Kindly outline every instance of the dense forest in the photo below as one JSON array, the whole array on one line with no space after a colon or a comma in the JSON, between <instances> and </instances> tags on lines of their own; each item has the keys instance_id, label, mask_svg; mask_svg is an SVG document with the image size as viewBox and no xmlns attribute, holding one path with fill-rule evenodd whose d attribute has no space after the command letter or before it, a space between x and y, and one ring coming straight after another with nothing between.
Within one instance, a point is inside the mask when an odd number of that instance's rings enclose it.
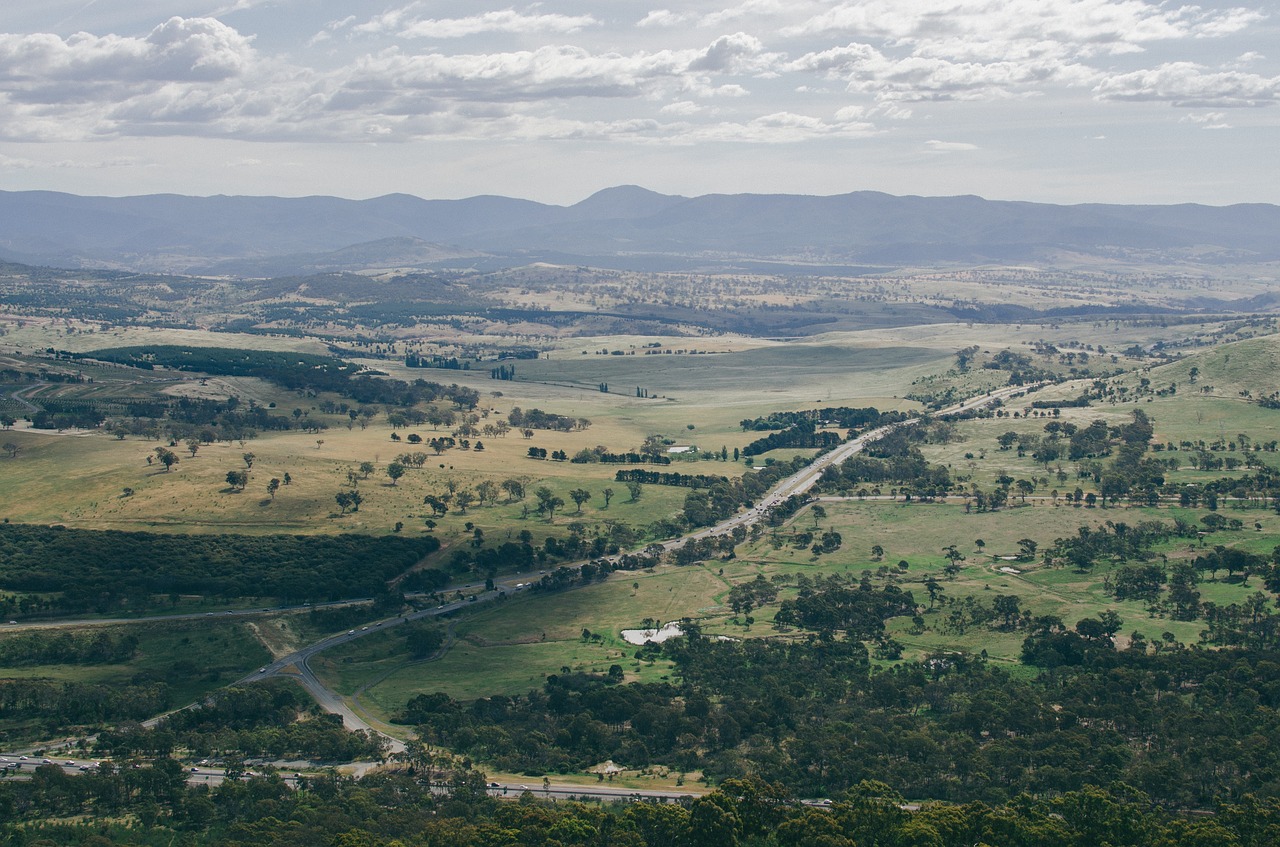
<instances>
[{"instance_id":1,"label":"dense forest","mask_svg":"<svg viewBox=\"0 0 1280 847\"><path fill-rule=\"evenodd\" d=\"M883 783L864 781L815 807L798 804L782 787L753 778L729 780L709 794L680 804L549 802L525 791L516 802L489 797L482 773L460 770L437 773L424 764L351 781L331 771L304 779L296 791L279 775L247 776L215 786L186 786L184 770L172 759L160 758L141 768L109 769L87 776L68 776L53 764L40 768L31 780L0 784L0 824L5 843L40 847L134 845L149 847L224 845L230 847L620 847L994 847L1269 847L1280 842L1280 800L1250 795L1216 806L1212 816L1191 816L1162 810L1140 791L1123 784L1084 788L1047 799L1021 795L1002 803L930 804L916 811L904 807L903 798Z\"/></svg>"},{"instance_id":2,"label":"dense forest","mask_svg":"<svg viewBox=\"0 0 1280 847\"><path fill-rule=\"evenodd\" d=\"M736 641L705 639L689 621L687 637L637 649L638 660L674 662L676 670L668 682L622 685L620 665L607 674L562 673L550 676L542 688L517 697L493 696L462 704L442 694L418 695L397 719L416 728L424 740L510 772L572 772L608 759L633 768L659 762L721 779L757 775L802 796L835 795L869 779L885 782L913 798L1003 803L1020 793L1050 796L1122 780L1168 808L1207 808L1219 799L1280 792L1280 749L1266 741L1280 731L1280 652L1268 647L1216 651L1166 640L1151 650L1139 639L1126 651L1114 646L1123 621L1112 612L1068 626L1054 617L1019 618L1016 598L996 598L985 620L992 629L1024 630L1023 672L959 652L939 653L924 660L884 668L872 663L867 643L883 649L883 621L924 611L908 592L835 578L805 583L777 614L777 628L809 627L815 635ZM753 594L736 600L746 610L763 600Z\"/></svg>"},{"instance_id":3,"label":"dense forest","mask_svg":"<svg viewBox=\"0 0 1280 847\"><path fill-rule=\"evenodd\" d=\"M223 758L266 757L273 759L306 759L318 762L345 762L380 758L385 752L385 739L368 733L346 731L339 716L324 714L298 686L288 680L272 680L267 683L223 690L203 703L168 715L153 730L129 723L99 733L94 745L95 752L120 760L140 756L166 756L180 749L194 756Z\"/></svg>"},{"instance_id":4,"label":"dense forest","mask_svg":"<svg viewBox=\"0 0 1280 847\"><path fill-rule=\"evenodd\" d=\"M58 599L47 598L22 611L50 613L117 610L122 602L133 608L148 608L156 595L197 594L226 598L245 597L276 597L283 601L326 600L376 595L385 591L387 582L440 548L435 537L377 536L265 536L215 535L179 536L137 532L103 531L2 523L0 527L0 588L10 592L58 593Z\"/></svg>"}]
</instances>

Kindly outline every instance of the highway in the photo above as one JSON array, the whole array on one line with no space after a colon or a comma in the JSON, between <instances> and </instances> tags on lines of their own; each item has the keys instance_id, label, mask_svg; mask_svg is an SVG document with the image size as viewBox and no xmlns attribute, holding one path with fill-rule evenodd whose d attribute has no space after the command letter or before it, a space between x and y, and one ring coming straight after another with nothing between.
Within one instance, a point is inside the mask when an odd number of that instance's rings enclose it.
<instances>
[{"instance_id":1,"label":"highway","mask_svg":"<svg viewBox=\"0 0 1280 847\"><path fill-rule=\"evenodd\" d=\"M369 635L422 619L447 615L467 607L517 593L538 578L532 573L509 576L489 591L477 583L449 589L459 594L474 592L465 599L451 601L405 615L394 616L330 636L277 659L231 684L240 685L278 676L294 677L325 711L341 716L346 729L370 731L387 739L392 755L405 752L404 742L370 724L348 699L326 687L310 668L309 660L319 653ZM793 497L807 493L819 480L826 467L840 463L900 427L915 425L919 417L874 429L836 447L773 488L756 505L717 524L660 544L664 550L675 550L689 541L729 533L738 526L747 527L764 517L770 509ZM638 790L607 785L585 786L568 784L536 785L490 782L489 791L495 796L518 796L527 790L538 796L569 797L633 798L654 801L671 801L700 795L698 791ZM1036 385L1008 387L939 411L937 417L986 406L1034 389ZM212 617L214 613L199 613L147 618L50 622L28 626L50 627ZM69 773L82 773L93 764L74 760L46 761L10 756L12 768L33 770L43 763L57 763ZM192 768L188 781L214 785L224 778L223 770L215 768ZM310 604L273 609L228 611L220 615L243 615L309 608ZM145 724L153 727L165 716L158 716ZM579 567L587 562L577 562L569 567ZM451 639L437 655L446 651Z\"/></svg>"},{"instance_id":2,"label":"highway","mask_svg":"<svg viewBox=\"0 0 1280 847\"><path fill-rule=\"evenodd\" d=\"M309 660L321 652L371 634L415 620L447 614L476 603L485 602L516 591L537 578L530 574L510 576L492 590L479 590L467 600L458 600L403 616L392 617L329 637L276 660L233 684L241 684L278 675L286 675L297 679L326 711L340 715L348 729L374 732L387 738L394 753L404 752L404 742L373 726L359 714L348 700L325 686L309 667ZM740 526L746 527L761 519L772 508L793 496L805 494L816 484L827 467L841 462L898 428L915 424L919 417L872 430L840 445L778 484L753 508L739 513L715 525L663 543L663 550L675 550L690 540L725 534ZM1010 396L1028 391L1030 387L1016 386L994 391L983 397L956 404L937 413L941 416L993 404ZM480 586L469 585L456 590L474 590ZM570 567L580 567L586 562L578 562ZM607 557L614 562L619 557Z\"/></svg>"}]
</instances>

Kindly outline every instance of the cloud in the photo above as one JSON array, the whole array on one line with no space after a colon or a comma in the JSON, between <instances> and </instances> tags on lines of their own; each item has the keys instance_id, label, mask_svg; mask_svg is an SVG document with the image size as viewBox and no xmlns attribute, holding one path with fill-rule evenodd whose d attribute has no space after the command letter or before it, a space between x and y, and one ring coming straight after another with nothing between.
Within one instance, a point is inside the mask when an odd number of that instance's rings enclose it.
<instances>
[{"instance_id":1,"label":"cloud","mask_svg":"<svg viewBox=\"0 0 1280 847\"><path fill-rule=\"evenodd\" d=\"M705 50L701 56L690 65L690 70L718 72L742 72L757 64L753 60L764 52L762 42L757 38L742 32L719 37Z\"/></svg>"},{"instance_id":2,"label":"cloud","mask_svg":"<svg viewBox=\"0 0 1280 847\"><path fill-rule=\"evenodd\" d=\"M142 163L135 157L116 157L108 159L64 159L48 161L40 161L23 157L13 157L0 153L0 169L19 170L53 169L66 170L91 170L137 166Z\"/></svg>"},{"instance_id":3,"label":"cloud","mask_svg":"<svg viewBox=\"0 0 1280 847\"><path fill-rule=\"evenodd\" d=\"M939 152L965 152L979 149L977 145L964 142L953 142L938 140L930 140L925 142L925 146L932 151Z\"/></svg>"},{"instance_id":4,"label":"cloud","mask_svg":"<svg viewBox=\"0 0 1280 847\"><path fill-rule=\"evenodd\" d=\"M745 0L738 5L702 16L698 22L699 26L706 27L718 27L734 21L753 16L776 15L794 9L795 5L782 2L778 0Z\"/></svg>"},{"instance_id":5,"label":"cloud","mask_svg":"<svg viewBox=\"0 0 1280 847\"><path fill-rule=\"evenodd\" d=\"M1144 101L1211 111L1280 101L1274 67L1244 37L1263 14L1249 9L1167 5L1143 0L865 0L739 0L723 6L695 3L650 11L629 27L609 5L539 3L443 16L438 2L399 2L381 13L312 24L294 52L267 53L261 44L285 44L279 32L255 37L210 17L170 18L143 35L0 34L0 140L35 140L167 135L298 141L396 142L424 138L584 138L760 141L863 136L879 132L875 124L941 118L932 103L1063 96L1069 88L1092 93L1095 104ZM1142 55L1157 43L1162 55L1197 57L1139 69ZM268 0L220 0L245 10L238 23L267 19L248 10ZM936 138L926 146L940 152L970 149ZM511 36L534 35L526 49L507 49ZM929 135L967 135L965 128L937 126ZM1195 126L1224 126L1216 119Z\"/></svg>"},{"instance_id":6,"label":"cloud","mask_svg":"<svg viewBox=\"0 0 1280 847\"><path fill-rule=\"evenodd\" d=\"M628 56L613 54L595 54L574 46L545 46L536 50L486 54L404 54L392 51L359 60L341 83L341 91L358 98L363 104L376 106L418 96L419 91L444 99L471 99L479 101L524 101L568 97L623 97L641 94L649 82L673 79L686 72L698 55L695 51L679 52L639 53Z\"/></svg>"},{"instance_id":7,"label":"cloud","mask_svg":"<svg viewBox=\"0 0 1280 847\"><path fill-rule=\"evenodd\" d=\"M1013 41L1045 41L1082 45L1135 44L1168 39L1218 37L1239 32L1266 17L1260 12L1239 8L1217 11L1189 5L1173 6L1141 0L1004 0L998 4L983 0L916 0L910 4L891 0L859 0L855 3L844 3L782 30L786 36L851 34L916 44L940 39L963 38L981 44L1002 44Z\"/></svg>"},{"instance_id":8,"label":"cloud","mask_svg":"<svg viewBox=\"0 0 1280 847\"><path fill-rule=\"evenodd\" d=\"M600 25L599 21L591 15L572 16L556 14L527 15L508 9L464 18L448 19L431 19L416 21L406 26L398 35L405 38L454 38L490 32L517 33L546 32L563 33L573 33L585 28Z\"/></svg>"},{"instance_id":9,"label":"cloud","mask_svg":"<svg viewBox=\"0 0 1280 847\"><path fill-rule=\"evenodd\" d=\"M805 55L783 66L784 70L814 72L830 78L846 80L848 91L867 94L884 101L963 100L1013 96L1023 93L1034 93L1040 85L1050 82L1069 85L1079 85L1095 82L1098 74L1081 65L1060 63L1048 60L990 62L954 61L939 57L917 56L895 57L867 44L856 43Z\"/></svg>"},{"instance_id":10,"label":"cloud","mask_svg":"<svg viewBox=\"0 0 1280 847\"><path fill-rule=\"evenodd\" d=\"M77 33L65 39L52 34L0 34L0 92L21 100L50 103L102 96L104 91L159 82L215 82L243 75L255 62L251 40L217 20L173 18L154 28L145 38Z\"/></svg>"},{"instance_id":11,"label":"cloud","mask_svg":"<svg viewBox=\"0 0 1280 847\"><path fill-rule=\"evenodd\" d=\"M637 22L636 26L644 28L664 28L675 27L694 20L696 16L691 13L683 12L679 13L666 9L649 11L644 18Z\"/></svg>"},{"instance_id":12,"label":"cloud","mask_svg":"<svg viewBox=\"0 0 1280 847\"><path fill-rule=\"evenodd\" d=\"M1109 77L1101 81L1093 90L1100 100L1135 102L1164 102L1175 106L1190 107L1228 108L1271 105L1280 101L1280 77L1269 77L1232 70L1214 71L1192 62L1170 62L1157 67Z\"/></svg>"},{"instance_id":13,"label":"cloud","mask_svg":"<svg viewBox=\"0 0 1280 847\"><path fill-rule=\"evenodd\" d=\"M508 8L460 18L430 18L420 15L429 5L420 1L402 7L389 10L353 27L354 31L366 35L390 34L407 39L419 38L448 39L488 33L540 33L547 32L567 34L600 25L600 21L591 15L568 15L552 13L527 13Z\"/></svg>"},{"instance_id":14,"label":"cloud","mask_svg":"<svg viewBox=\"0 0 1280 847\"><path fill-rule=\"evenodd\" d=\"M660 110L661 113L666 114L687 116L701 112L704 109L696 103L686 100L682 100L664 105Z\"/></svg>"},{"instance_id":15,"label":"cloud","mask_svg":"<svg viewBox=\"0 0 1280 847\"><path fill-rule=\"evenodd\" d=\"M1232 128L1224 119L1225 115L1219 111L1199 114L1190 114L1183 117L1183 122L1187 122L1199 125L1201 128L1210 130L1225 129Z\"/></svg>"}]
</instances>

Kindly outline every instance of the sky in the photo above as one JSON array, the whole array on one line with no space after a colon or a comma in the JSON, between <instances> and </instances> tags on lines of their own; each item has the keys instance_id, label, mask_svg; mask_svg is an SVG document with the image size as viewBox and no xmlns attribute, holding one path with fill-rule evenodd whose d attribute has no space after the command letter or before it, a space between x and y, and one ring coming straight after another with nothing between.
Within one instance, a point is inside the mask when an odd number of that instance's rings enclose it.
<instances>
[{"instance_id":1,"label":"sky","mask_svg":"<svg viewBox=\"0 0 1280 847\"><path fill-rule=\"evenodd\" d=\"M0 188L117 196L152 193L370 197L399 192L435 199L497 194L567 205L609 186L632 184L669 194L748 193L836 194L860 190L936 196L961 194L1056 203L1280 203L1280 0L1187 4L1141 0L613 0L518 3L434 0L4 0L0 5Z\"/></svg>"}]
</instances>

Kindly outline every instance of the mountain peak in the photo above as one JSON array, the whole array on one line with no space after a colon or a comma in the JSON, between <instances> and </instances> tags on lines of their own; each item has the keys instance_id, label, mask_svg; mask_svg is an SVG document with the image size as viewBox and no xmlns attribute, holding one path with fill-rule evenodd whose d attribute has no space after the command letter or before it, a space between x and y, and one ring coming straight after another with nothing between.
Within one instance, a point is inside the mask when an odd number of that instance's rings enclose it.
<instances>
[{"instance_id":1,"label":"mountain peak","mask_svg":"<svg viewBox=\"0 0 1280 847\"><path fill-rule=\"evenodd\" d=\"M664 195L636 185L624 185L601 189L568 209L576 215L592 219L642 218L657 214L688 199L682 196Z\"/></svg>"}]
</instances>

